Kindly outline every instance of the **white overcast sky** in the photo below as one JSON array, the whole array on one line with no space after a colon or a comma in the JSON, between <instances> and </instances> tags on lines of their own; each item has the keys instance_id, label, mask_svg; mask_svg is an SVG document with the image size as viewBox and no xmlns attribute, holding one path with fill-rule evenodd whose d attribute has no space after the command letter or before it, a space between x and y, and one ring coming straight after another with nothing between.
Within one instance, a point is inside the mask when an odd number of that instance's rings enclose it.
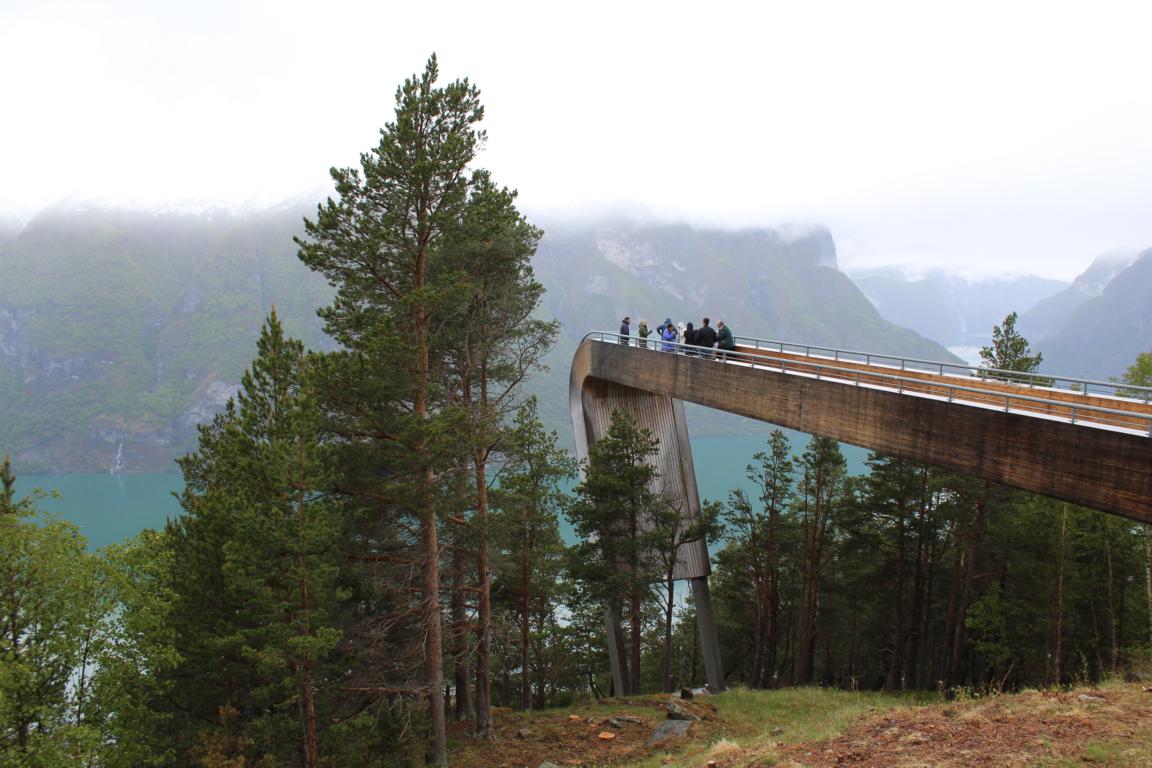
<instances>
[{"instance_id":1,"label":"white overcast sky","mask_svg":"<svg viewBox=\"0 0 1152 768\"><path fill-rule=\"evenodd\" d=\"M805 222L829 225L846 268L888 263L942 266L978 273L1027 271L1070 280L1103 250L1152 247L1152 2L882 2L774 2L699 0L692 2L391 2L196 0L0 0L0 211L28 215L59 200L270 201L320 189L330 167L355 164L393 114L395 87L437 52L444 81L465 75L481 88L490 142L479 161L502 183L520 189L522 209L545 214L619 204L696 223L739 226Z\"/></svg>"}]
</instances>

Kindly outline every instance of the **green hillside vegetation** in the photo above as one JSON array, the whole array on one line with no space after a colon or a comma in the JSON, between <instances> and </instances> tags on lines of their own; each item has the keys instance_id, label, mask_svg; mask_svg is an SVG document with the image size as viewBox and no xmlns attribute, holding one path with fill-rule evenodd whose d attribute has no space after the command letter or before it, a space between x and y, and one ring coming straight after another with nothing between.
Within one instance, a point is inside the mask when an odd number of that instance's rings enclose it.
<instances>
[{"instance_id":1,"label":"green hillside vegetation","mask_svg":"<svg viewBox=\"0 0 1152 768\"><path fill-rule=\"evenodd\" d=\"M262 320L274 305L287 331L316 351L333 347L314 312L333 295L325 280L299 263L292 237L315 207L301 203L256 213L211 212L182 214L100 209L44 211L0 251L0 389L8 406L0 412L0 444L9 448L21 472L106 471L120 458L122 470L172 470L172 460L191 448L196 426L221 408L249 362ZM577 225L558 222L547 231L532 264L548 292L536 316L561 320L562 327L545 361L551 371L531 383L547 425L569 435L567 368L576 344L589 329L616 330L623 312L658 323L665 317L698 323L701 317L723 318L740 334L938 359L954 359L941 347L883 319L846 276L835 269L835 247L828 231L818 228L790 234L768 229L735 232L631 221L608 221ZM767 428L718 413L701 420L700 434L767 434Z\"/></svg>"},{"instance_id":2,"label":"green hillside vegetation","mask_svg":"<svg viewBox=\"0 0 1152 768\"><path fill-rule=\"evenodd\" d=\"M317 349L326 346L313 310L330 293L326 284L298 263L290 238L300 212L270 212L238 219L228 215L168 215L126 211L45 211L0 251L0 266L10 278L0 282L0 383L7 406L0 413L0 441L14 452L21 467L34 471L108 470L124 435L128 468L163 469L195 439L194 425L181 418L198 405L214 381L233 391L252 354L252 343L264 317L274 304L285 314L287 327Z\"/></svg>"}]
</instances>

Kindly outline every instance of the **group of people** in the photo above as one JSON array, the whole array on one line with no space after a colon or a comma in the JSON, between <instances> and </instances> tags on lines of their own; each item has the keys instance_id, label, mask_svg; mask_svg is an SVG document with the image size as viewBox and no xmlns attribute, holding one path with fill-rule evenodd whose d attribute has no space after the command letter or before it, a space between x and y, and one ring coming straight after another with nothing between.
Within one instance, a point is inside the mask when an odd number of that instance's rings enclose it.
<instances>
[{"instance_id":1,"label":"group of people","mask_svg":"<svg viewBox=\"0 0 1152 768\"><path fill-rule=\"evenodd\" d=\"M641 320L638 327L636 345L645 348L658 349L667 352L678 351L677 344L685 345L678 350L686 354L713 357L712 349L719 350L720 359L726 357L725 352L735 350L733 333L723 320L719 321L714 329L710 324L710 318L704 316L700 328L695 328L692 322L681 322L677 327L669 317L662 323L651 329L647 320ZM630 316L624 316L619 331L619 343L629 345L631 337ZM649 341L649 337L655 332L657 340ZM703 348L697 350L692 347Z\"/></svg>"}]
</instances>

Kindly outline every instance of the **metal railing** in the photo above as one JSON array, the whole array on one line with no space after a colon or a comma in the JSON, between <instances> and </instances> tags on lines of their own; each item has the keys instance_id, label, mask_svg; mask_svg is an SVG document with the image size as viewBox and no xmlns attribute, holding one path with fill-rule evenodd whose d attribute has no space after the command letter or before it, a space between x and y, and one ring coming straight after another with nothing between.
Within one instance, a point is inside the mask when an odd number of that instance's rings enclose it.
<instances>
[{"instance_id":1,"label":"metal railing","mask_svg":"<svg viewBox=\"0 0 1152 768\"><path fill-rule=\"evenodd\" d=\"M826 380L832 380L856 386L887 389L905 394L1038 417L1052 418L1086 426L1127 431L1152 436L1152 388L1069 377L1032 374L944 362L741 337L736 337L737 347L754 348L755 352L705 348L652 338L624 337L617 333L597 331L587 333L582 340L593 340L664 352L667 345L676 353ZM1098 398L1098 403L1083 402L1089 398ZM1081 396L1079 400L1067 398L1071 395ZM892 372L875 370L888 367ZM868 369L848 366L865 365Z\"/></svg>"}]
</instances>

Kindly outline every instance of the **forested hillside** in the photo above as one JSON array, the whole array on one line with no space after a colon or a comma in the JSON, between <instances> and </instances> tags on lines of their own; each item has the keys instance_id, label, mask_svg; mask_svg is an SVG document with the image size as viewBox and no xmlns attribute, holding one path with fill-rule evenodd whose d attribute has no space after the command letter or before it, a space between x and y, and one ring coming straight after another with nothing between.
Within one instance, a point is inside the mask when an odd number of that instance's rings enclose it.
<instances>
[{"instance_id":1,"label":"forested hillside","mask_svg":"<svg viewBox=\"0 0 1152 768\"><path fill-rule=\"evenodd\" d=\"M269 310L276 305L291 332L316 349L328 345L313 311L331 295L327 283L297 262L291 236L300 229L301 209L276 210L240 217L223 212L168 214L95 208L84 210L47 210L28 223L17 237L0 247L0 265L6 277L0 284L0 391L7 406L0 411L0 441L20 468L29 471L171 470L173 459L192 444L196 425L209 419L236 392L240 374L252 359L253 343Z\"/></svg>"}]
</instances>

